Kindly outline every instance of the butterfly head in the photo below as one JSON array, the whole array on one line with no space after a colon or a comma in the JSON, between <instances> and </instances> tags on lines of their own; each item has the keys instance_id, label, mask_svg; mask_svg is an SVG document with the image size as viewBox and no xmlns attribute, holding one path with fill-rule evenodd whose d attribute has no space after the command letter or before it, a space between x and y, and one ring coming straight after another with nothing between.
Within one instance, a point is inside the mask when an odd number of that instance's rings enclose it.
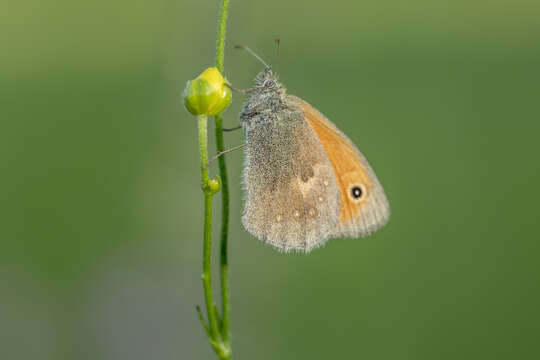
<instances>
[{"instance_id":1,"label":"butterfly head","mask_svg":"<svg viewBox=\"0 0 540 360\"><path fill-rule=\"evenodd\" d=\"M244 105L244 107L240 116L243 122L250 120L255 113L259 116L262 114L275 114L280 110L284 108L286 89L277 81L277 77L273 74L272 69L268 67L257 75L254 81L254 86L249 91L250 96Z\"/></svg>"},{"instance_id":2,"label":"butterfly head","mask_svg":"<svg viewBox=\"0 0 540 360\"><path fill-rule=\"evenodd\" d=\"M277 80L277 76L275 76L270 68L267 68L261 72L256 76L255 81L255 86L258 90L263 91L274 91L278 89L281 85Z\"/></svg>"},{"instance_id":3,"label":"butterfly head","mask_svg":"<svg viewBox=\"0 0 540 360\"><path fill-rule=\"evenodd\" d=\"M284 94L285 90L283 86L277 81L277 77L272 71L271 67L260 57L249 48L245 46L241 45L237 45L234 47L246 50L264 65L265 69L256 76L255 81L255 87L249 91L256 95L260 95L267 96L273 94L279 96ZM275 40L278 45L278 55L279 53L279 40Z\"/></svg>"}]
</instances>

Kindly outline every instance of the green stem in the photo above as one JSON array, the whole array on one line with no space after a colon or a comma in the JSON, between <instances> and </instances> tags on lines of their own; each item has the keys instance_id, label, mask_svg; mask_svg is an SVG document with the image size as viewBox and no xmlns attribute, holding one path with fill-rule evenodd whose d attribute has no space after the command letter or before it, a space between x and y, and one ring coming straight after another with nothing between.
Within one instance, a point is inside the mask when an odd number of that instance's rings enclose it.
<instances>
[{"instance_id":1,"label":"green stem","mask_svg":"<svg viewBox=\"0 0 540 360\"><path fill-rule=\"evenodd\" d=\"M199 127L199 136L202 188L205 200L204 215L203 270L202 277L208 322L206 325L199 307L197 309L201 322L207 333L211 344L219 358L223 360L231 360L230 335L229 324L230 304L228 280L228 238L229 204L228 178L224 155L219 158L219 165L222 193L222 213L220 255L220 270L222 313L222 319L220 319L218 311L213 301L211 275L211 241L212 219L212 197L218 190L211 189L207 166L208 159L207 148L207 115L200 115L198 119ZM224 51L229 0L222 0L219 18L216 51L216 67L223 74ZM216 145L218 153L224 151L224 145L222 123L222 118L219 114L215 117L216 125Z\"/></svg>"},{"instance_id":2,"label":"green stem","mask_svg":"<svg viewBox=\"0 0 540 360\"><path fill-rule=\"evenodd\" d=\"M218 158L222 190L222 214L220 246L220 270L221 290L222 312L221 334L225 346L230 349L230 300L228 278L228 236L229 214L229 196L228 179L225 156L222 156ZM221 73L223 73L226 30L228 12L229 0L222 0L218 24L218 30L216 50L216 66ZM222 125L222 117L219 115L215 117L216 129L215 128L216 139L216 146L218 154L224 150L224 145Z\"/></svg>"},{"instance_id":3,"label":"green stem","mask_svg":"<svg viewBox=\"0 0 540 360\"><path fill-rule=\"evenodd\" d=\"M230 317L230 300L228 278L228 237L229 215L229 199L228 178L225 157L222 156L218 158L221 182L222 210L220 248L220 270L221 290L222 312L222 326L221 331L224 342L228 345L230 333L229 321ZM222 126L222 120L221 116L216 116L216 147L218 153L224 151L224 146Z\"/></svg>"},{"instance_id":4,"label":"green stem","mask_svg":"<svg viewBox=\"0 0 540 360\"><path fill-rule=\"evenodd\" d=\"M212 292L211 271L211 241L212 219L212 202L213 192L210 188L209 183L209 178L207 166L208 157L207 152L207 115L199 115L198 119L199 135L200 156L201 164L201 185L204 195L205 200L204 205L204 226L203 249L203 271L202 278L209 326L209 332L211 337L211 341L218 342L220 338L217 315L213 307L214 305Z\"/></svg>"},{"instance_id":5,"label":"green stem","mask_svg":"<svg viewBox=\"0 0 540 360\"><path fill-rule=\"evenodd\" d=\"M224 53L226 32L226 28L228 13L229 0L222 0L219 17L218 24L218 30L216 50L216 66L220 72L224 73L223 72Z\"/></svg>"}]
</instances>

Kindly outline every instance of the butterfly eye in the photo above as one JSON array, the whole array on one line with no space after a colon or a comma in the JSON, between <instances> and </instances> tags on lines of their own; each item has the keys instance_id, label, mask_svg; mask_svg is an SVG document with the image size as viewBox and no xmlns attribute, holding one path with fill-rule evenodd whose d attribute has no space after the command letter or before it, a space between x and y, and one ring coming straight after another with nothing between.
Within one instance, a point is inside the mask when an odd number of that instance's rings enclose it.
<instances>
[{"instance_id":1,"label":"butterfly eye","mask_svg":"<svg viewBox=\"0 0 540 360\"><path fill-rule=\"evenodd\" d=\"M275 81L272 79L269 79L265 80L265 81L263 85L264 87L273 88L275 85Z\"/></svg>"},{"instance_id":2,"label":"butterfly eye","mask_svg":"<svg viewBox=\"0 0 540 360\"><path fill-rule=\"evenodd\" d=\"M352 199L358 201L358 200L362 200L365 196L366 191L365 190L364 186L360 185L361 184L356 184L351 187L350 191Z\"/></svg>"}]
</instances>

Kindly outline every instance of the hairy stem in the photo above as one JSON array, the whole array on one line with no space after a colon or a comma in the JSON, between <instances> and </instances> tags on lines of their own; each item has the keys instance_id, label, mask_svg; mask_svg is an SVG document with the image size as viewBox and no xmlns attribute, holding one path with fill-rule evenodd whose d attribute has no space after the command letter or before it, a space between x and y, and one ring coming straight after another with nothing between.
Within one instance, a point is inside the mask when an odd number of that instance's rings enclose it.
<instances>
[{"instance_id":1,"label":"hairy stem","mask_svg":"<svg viewBox=\"0 0 540 360\"><path fill-rule=\"evenodd\" d=\"M229 215L229 199L228 178L226 164L224 155L218 158L221 182L222 210L220 245L220 270L221 290L222 312L222 325L221 332L224 342L228 345L230 332L229 328L230 302L228 278L228 237ZM216 116L216 146L218 154L224 150L224 146L222 126L222 120L221 116Z\"/></svg>"},{"instance_id":2,"label":"hairy stem","mask_svg":"<svg viewBox=\"0 0 540 360\"><path fill-rule=\"evenodd\" d=\"M228 280L228 238L229 204L228 178L225 160L222 155L219 159L219 166L222 194L222 216L220 246L220 270L222 315L221 319L217 308L213 301L211 274L211 241L212 219L212 197L218 191L216 187L211 187L208 172L207 135L207 115L200 115L198 119L202 188L204 195L204 227L203 250L203 272L202 277L208 321L207 325L198 306L197 311L202 324L216 353L221 360L231 360L230 335L229 324L230 304ZM229 0L222 0L218 24L216 52L216 66L221 73L223 72L224 52L226 28ZM223 152L224 148L222 117L218 114L215 118L216 126L216 145L218 153Z\"/></svg>"},{"instance_id":3,"label":"hairy stem","mask_svg":"<svg viewBox=\"0 0 540 360\"><path fill-rule=\"evenodd\" d=\"M228 178L225 157L221 156L219 159L219 169L221 181L222 197L222 213L220 245L220 271L222 312L221 335L225 346L230 349L230 300L228 278L228 236L229 214L229 197ZM226 28L228 13L229 0L222 0L218 24L218 29L216 51L216 68L223 74L225 40L226 36ZM215 129L217 153L224 152L224 146L222 120L221 115L216 115L215 120L216 127Z\"/></svg>"},{"instance_id":4,"label":"hairy stem","mask_svg":"<svg viewBox=\"0 0 540 360\"><path fill-rule=\"evenodd\" d=\"M209 185L209 178L207 166L208 157L207 150L207 115L199 115L198 119L199 135L199 140L201 167L201 185L204 195L204 226L203 249L203 272L202 277L206 306L209 325L208 326L211 341L216 342L220 337L217 315L213 307L214 305L212 292L211 271L211 241L212 219L212 201L213 193Z\"/></svg>"},{"instance_id":5,"label":"hairy stem","mask_svg":"<svg viewBox=\"0 0 540 360\"><path fill-rule=\"evenodd\" d=\"M223 72L224 54L225 43L226 31L227 20L228 14L229 0L222 0L218 22L217 44L216 47L216 66L220 72Z\"/></svg>"}]
</instances>

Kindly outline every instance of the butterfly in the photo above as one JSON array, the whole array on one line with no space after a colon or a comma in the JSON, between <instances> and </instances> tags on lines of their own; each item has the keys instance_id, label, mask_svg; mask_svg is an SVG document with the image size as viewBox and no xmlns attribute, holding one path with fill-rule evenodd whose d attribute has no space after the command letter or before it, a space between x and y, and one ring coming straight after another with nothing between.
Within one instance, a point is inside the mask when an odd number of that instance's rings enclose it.
<instances>
[{"instance_id":1,"label":"butterfly","mask_svg":"<svg viewBox=\"0 0 540 360\"><path fill-rule=\"evenodd\" d=\"M368 235L386 224L390 215L389 203L382 187L371 167L349 138L321 113L305 101L287 93L285 87L277 79L269 66L255 77L255 86L247 91L250 95L239 115L245 138L245 159L243 175L246 196L242 222L247 231L259 239L281 251L308 252L324 244L328 239L341 237L356 238Z\"/></svg>"}]
</instances>

